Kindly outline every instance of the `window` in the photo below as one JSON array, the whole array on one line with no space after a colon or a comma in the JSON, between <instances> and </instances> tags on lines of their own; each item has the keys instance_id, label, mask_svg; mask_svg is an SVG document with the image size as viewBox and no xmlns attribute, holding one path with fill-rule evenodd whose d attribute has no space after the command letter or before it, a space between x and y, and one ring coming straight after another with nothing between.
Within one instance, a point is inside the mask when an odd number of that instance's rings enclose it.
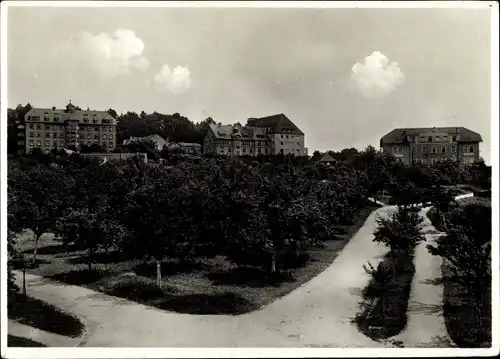
<instances>
[{"instance_id":1,"label":"window","mask_svg":"<svg viewBox=\"0 0 500 359\"><path fill-rule=\"evenodd\" d=\"M48 130L52 129L51 128L50 125L45 125L45 129Z\"/></svg>"},{"instance_id":2,"label":"window","mask_svg":"<svg viewBox=\"0 0 500 359\"><path fill-rule=\"evenodd\" d=\"M54 132L53 135L54 138L57 138L58 137L58 133L56 132Z\"/></svg>"},{"instance_id":3,"label":"window","mask_svg":"<svg viewBox=\"0 0 500 359\"><path fill-rule=\"evenodd\" d=\"M445 146L441 146L441 153L446 153L446 147Z\"/></svg>"},{"instance_id":4,"label":"window","mask_svg":"<svg viewBox=\"0 0 500 359\"><path fill-rule=\"evenodd\" d=\"M95 139L99 139L99 135L95 135L94 138Z\"/></svg>"},{"instance_id":5,"label":"window","mask_svg":"<svg viewBox=\"0 0 500 359\"><path fill-rule=\"evenodd\" d=\"M436 136L435 140L438 141L440 140L440 136Z\"/></svg>"},{"instance_id":6,"label":"window","mask_svg":"<svg viewBox=\"0 0 500 359\"><path fill-rule=\"evenodd\" d=\"M396 154L397 152L397 147L393 147L393 154Z\"/></svg>"},{"instance_id":7,"label":"window","mask_svg":"<svg viewBox=\"0 0 500 359\"><path fill-rule=\"evenodd\" d=\"M41 133L36 133L36 137L41 137Z\"/></svg>"},{"instance_id":8,"label":"window","mask_svg":"<svg viewBox=\"0 0 500 359\"><path fill-rule=\"evenodd\" d=\"M34 141L32 140L29 141L29 146L33 147L34 145Z\"/></svg>"},{"instance_id":9,"label":"window","mask_svg":"<svg viewBox=\"0 0 500 359\"><path fill-rule=\"evenodd\" d=\"M403 147L399 147L399 153L402 154L403 152Z\"/></svg>"},{"instance_id":10,"label":"window","mask_svg":"<svg viewBox=\"0 0 500 359\"><path fill-rule=\"evenodd\" d=\"M57 147L57 141L53 141L53 147Z\"/></svg>"},{"instance_id":11,"label":"window","mask_svg":"<svg viewBox=\"0 0 500 359\"><path fill-rule=\"evenodd\" d=\"M432 148L432 153L435 154L436 152L436 148L434 145Z\"/></svg>"},{"instance_id":12,"label":"window","mask_svg":"<svg viewBox=\"0 0 500 359\"><path fill-rule=\"evenodd\" d=\"M91 136L87 136L87 139L90 140L91 138Z\"/></svg>"},{"instance_id":13,"label":"window","mask_svg":"<svg viewBox=\"0 0 500 359\"><path fill-rule=\"evenodd\" d=\"M99 131L99 127L95 127L94 129L95 131Z\"/></svg>"},{"instance_id":14,"label":"window","mask_svg":"<svg viewBox=\"0 0 500 359\"><path fill-rule=\"evenodd\" d=\"M466 145L464 145L463 148L464 153L467 153L468 151L468 146Z\"/></svg>"},{"instance_id":15,"label":"window","mask_svg":"<svg viewBox=\"0 0 500 359\"><path fill-rule=\"evenodd\" d=\"M452 141L456 142L455 141L457 140L457 136L455 135L452 136Z\"/></svg>"},{"instance_id":16,"label":"window","mask_svg":"<svg viewBox=\"0 0 500 359\"><path fill-rule=\"evenodd\" d=\"M109 134L108 137L109 140L113 139L113 135L111 134Z\"/></svg>"},{"instance_id":17,"label":"window","mask_svg":"<svg viewBox=\"0 0 500 359\"><path fill-rule=\"evenodd\" d=\"M89 119L88 118L84 118L84 123L89 123Z\"/></svg>"},{"instance_id":18,"label":"window","mask_svg":"<svg viewBox=\"0 0 500 359\"><path fill-rule=\"evenodd\" d=\"M283 138L283 135L281 135L281 138Z\"/></svg>"},{"instance_id":19,"label":"window","mask_svg":"<svg viewBox=\"0 0 500 359\"><path fill-rule=\"evenodd\" d=\"M429 136L428 138L428 142L432 142L433 138L432 140L432 136Z\"/></svg>"},{"instance_id":20,"label":"window","mask_svg":"<svg viewBox=\"0 0 500 359\"><path fill-rule=\"evenodd\" d=\"M281 142L281 145L283 145L283 142Z\"/></svg>"},{"instance_id":21,"label":"window","mask_svg":"<svg viewBox=\"0 0 500 359\"><path fill-rule=\"evenodd\" d=\"M34 129L34 124L30 124L29 127L30 129Z\"/></svg>"},{"instance_id":22,"label":"window","mask_svg":"<svg viewBox=\"0 0 500 359\"><path fill-rule=\"evenodd\" d=\"M36 146L41 146L41 140L37 140L36 142Z\"/></svg>"},{"instance_id":23,"label":"window","mask_svg":"<svg viewBox=\"0 0 500 359\"><path fill-rule=\"evenodd\" d=\"M109 132L113 132L113 127L109 127L108 130Z\"/></svg>"},{"instance_id":24,"label":"window","mask_svg":"<svg viewBox=\"0 0 500 359\"><path fill-rule=\"evenodd\" d=\"M113 142L109 142L109 148L112 148L113 146ZM231 152L231 148L230 147L228 152Z\"/></svg>"},{"instance_id":25,"label":"window","mask_svg":"<svg viewBox=\"0 0 500 359\"><path fill-rule=\"evenodd\" d=\"M416 152L416 148L414 145L412 148L412 153L416 153L417 151Z\"/></svg>"},{"instance_id":26,"label":"window","mask_svg":"<svg viewBox=\"0 0 500 359\"><path fill-rule=\"evenodd\" d=\"M64 146L65 142L64 141L60 141L60 145L63 146Z\"/></svg>"},{"instance_id":27,"label":"window","mask_svg":"<svg viewBox=\"0 0 500 359\"><path fill-rule=\"evenodd\" d=\"M289 137L289 135L286 135L287 140Z\"/></svg>"},{"instance_id":28,"label":"window","mask_svg":"<svg viewBox=\"0 0 500 359\"><path fill-rule=\"evenodd\" d=\"M107 135L105 134L103 134L103 139L107 140L105 139L107 139Z\"/></svg>"},{"instance_id":29,"label":"window","mask_svg":"<svg viewBox=\"0 0 500 359\"><path fill-rule=\"evenodd\" d=\"M282 150L281 148L280 153L283 154L284 152L283 148Z\"/></svg>"},{"instance_id":30,"label":"window","mask_svg":"<svg viewBox=\"0 0 500 359\"><path fill-rule=\"evenodd\" d=\"M48 122L49 120L50 122L50 116L46 115L44 117L44 121Z\"/></svg>"},{"instance_id":31,"label":"window","mask_svg":"<svg viewBox=\"0 0 500 359\"><path fill-rule=\"evenodd\" d=\"M60 118L58 115L55 115L54 118L54 122L59 122Z\"/></svg>"},{"instance_id":32,"label":"window","mask_svg":"<svg viewBox=\"0 0 500 359\"><path fill-rule=\"evenodd\" d=\"M426 146L422 146L421 149L422 153L427 153L427 149Z\"/></svg>"},{"instance_id":33,"label":"window","mask_svg":"<svg viewBox=\"0 0 500 359\"><path fill-rule=\"evenodd\" d=\"M243 153L246 153L246 148L244 146L243 151Z\"/></svg>"},{"instance_id":34,"label":"window","mask_svg":"<svg viewBox=\"0 0 500 359\"><path fill-rule=\"evenodd\" d=\"M36 129L41 129L41 125L39 124L37 124Z\"/></svg>"},{"instance_id":35,"label":"window","mask_svg":"<svg viewBox=\"0 0 500 359\"><path fill-rule=\"evenodd\" d=\"M107 148L107 142L103 142L102 145L103 148Z\"/></svg>"},{"instance_id":36,"label":"window","mask_svg":"<svg viewBox=\"0 0 500 359\"><path fill-rule=\"evenodd\" d=\"M50 137L50 132L46 132L45 138L46 137Z\"/></svg>"},{"instance_id":37,"label":"window","mask_svg":"<svg viewBox=\"0 0 500 359\"><path fill-rule=\"evenodd\" d=\"M101 130L102 128L102 132L106 132L107 131L107 127L102 127Z\"/></svg>"},{"instance_id":38,"label":"window","mask_svg":"<svg viewBox=\"0 0 500 359\"><path fill-rule=\"evenodd\" d=\"M34 132L30 132L29 135L29 137L34 137Z\"/></svg>"},{"instance_id":39,"label":"window","mask_svg":"<svg viewBox=\"0 0 500 359\"><path fill-rule=\"evenodd\" d=\"M456 153L456 146L454 145L452 146L451 147L451 151L452 153Z\"/></svg>"},{"instance_id":40,"label":"window","mask_svg":"<svg viewBox=\"0 0 500 359\"><path fill-rule=\"evenodd\" d=\"M474 149L472 145L469 146L469 151L470 153L474 153Z\"/></svg>"}]
</instances>

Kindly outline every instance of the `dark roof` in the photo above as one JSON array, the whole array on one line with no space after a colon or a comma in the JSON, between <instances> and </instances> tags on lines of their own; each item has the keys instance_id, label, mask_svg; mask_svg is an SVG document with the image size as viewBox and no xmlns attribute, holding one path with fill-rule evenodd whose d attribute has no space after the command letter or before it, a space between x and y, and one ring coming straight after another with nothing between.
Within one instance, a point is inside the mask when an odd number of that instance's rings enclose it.
<instances>
[{"instance_id":1,"label":"dark roof","mask_svg":"<svg viewBox=\"0 0 500 359\"><path fill-rule=\"evenodd\" d=\"M71 119L77 120L80 123L87 123L91 125L94 124L93 119L97 120L97 124L101 124L104 119L109 120L109 125L116 125L116 119L106 111L82 110L76 110L73 112L66 112L66 110L60 109L34 108L26 113L25 118L27 122L33 122L31 117L36 116L40 116L40 122L44 123L44 117L47 116L52 119L54 116L58 116L61 122ZM84 119L88 119L88 122L84 122Z\"/></svg>"},{"instance_id":2,"label":"dark roof","mask_svg":"<svg viewBox=\"0 0 500 359\"><path fill-rule=\"evenodd\" d=\"M224 125L210 124L209 126L215 137L219 139L231 139L240 138L244 140L262 140L269 139L266 132L266 128L250 127L238 125Z\"/></svg>"},{"instance_id":3,"label":"dark roof","mask_svg":"<svg viewBox=\"0 0 500 359\"><path fill-rule=\"evenodd\" d=\"M247 126L254 127L266 127L271 129L271 133L287 133L300 135L304 135L304 133L288 118L283 114L277 114L269 116L260 118L251 118L247 120Z\"/></svg>"},{"instance_id":4,"label":"dark roof","mask_svg":"<svg viewBox=\"0 0 500 359\"><path fill-rule=\"evenodd\" d=\"M444 132L448 133L449 135L453 135L457 134L460 135L460 142L482 142L481 135L464 127L429 127L425 128L398 128L393 130L381 138L381 144L400 144L404 142L408 136L412 136L419 135L420 133L429 131Z\"/></svg>"},{"instance_id":5,"label":"dark roof","mask_svg":"<svg viewBox=\"0 0 500 359\"><path fill-rule=\"evenodd\" d=\"M333 162L337 161L329 154L328 153L324 154L320 160L317 161L319 162Z\"/></svg>"}]
</instances>

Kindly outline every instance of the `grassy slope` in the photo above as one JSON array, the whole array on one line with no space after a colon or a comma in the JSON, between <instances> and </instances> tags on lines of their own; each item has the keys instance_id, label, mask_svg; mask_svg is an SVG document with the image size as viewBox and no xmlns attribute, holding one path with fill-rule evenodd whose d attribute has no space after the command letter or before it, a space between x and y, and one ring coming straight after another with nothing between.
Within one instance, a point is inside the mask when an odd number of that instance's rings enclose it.
<instances>
[{"instance_id":1,"label":"grassy slope","mask_svg":"<svg viewBox=\"0 0 500 359\"><path fill-rule=\"evenodd\" d=\"M84 286L109 294L130 299L167 310L187 313L210 314L237 314L255 310L290 292L320 273L329 266L376 207L370 206L361 211L353 225L346 227L346 233L326 243L326 247L308 252L309 259L299 268L289 269L279 276L270 276L258 269L250 267L238 267L221 257L203 258L195 263L180 263L174 260L165 260L162 266L163 286L161 290L156 287L155 282L156 274L154 265L146 265L134 260L125 260L113 255L98 260L94 267L98 270L90 277L86 271L85 252L72 251L66 252L59 243L53 241L49 236L42 237L40 252L41 265L30 272L65 282ZM21 241L20 247L29 252L33 244L28 241Z\"/></svg>"}]
</instances>

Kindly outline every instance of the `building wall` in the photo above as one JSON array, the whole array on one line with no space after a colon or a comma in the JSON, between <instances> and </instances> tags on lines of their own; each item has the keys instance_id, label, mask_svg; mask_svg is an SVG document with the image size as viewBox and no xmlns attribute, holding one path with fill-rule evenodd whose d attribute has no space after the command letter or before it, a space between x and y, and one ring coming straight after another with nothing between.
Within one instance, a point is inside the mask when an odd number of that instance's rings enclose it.
<instances>
[{"instance_id":1,"label":"building wall","mask_svg":"<svg viewBox=\"0 0 500 359\"><path fill-rule=\"evenodd\" d=\"M300 156L304 154L304 135L300 135L284 133L280 133L276 134L272 134L273 154L293 154L296 156Z\"/></svg>"},{"instance_id":2,"label":"building wall","mask_svg":"<svg viewBox=\"0 0 500 359\"><path fill-rule=\"evenodd\" d=\"M90 145L95 143L100 145L107 150L111 150L115 148L116 144L116 124L100 123L80 123L75 120L64 120L59 116L48 115L44 116L28 116L29 112L25 118L26 126L25 133L26 135L25 148L27 154L34 148L39 147L44 153L56 147L59 148L67 147L71 145ZM63 112L62 109L57 111Z\"/></svg>"},{"instance_id":3,"label":"building wall","mask_svg":"<svg viewBox=\"0 0 500 359\"><path fill-rule=\"evenodd\" d=\"M385 153L393 155L405 164L417 163L430 164L447 161L457 161L464 164L471 164L475 162L479 159L479 142L469 143L459 142L457 138L450 136L445 137L439 136L439 139L434 138L430 142L428 136L424 139L420 135L419 138L415 139L407 145L401 144L383 144L382 149Z\"/></svg>"}]
</instances>

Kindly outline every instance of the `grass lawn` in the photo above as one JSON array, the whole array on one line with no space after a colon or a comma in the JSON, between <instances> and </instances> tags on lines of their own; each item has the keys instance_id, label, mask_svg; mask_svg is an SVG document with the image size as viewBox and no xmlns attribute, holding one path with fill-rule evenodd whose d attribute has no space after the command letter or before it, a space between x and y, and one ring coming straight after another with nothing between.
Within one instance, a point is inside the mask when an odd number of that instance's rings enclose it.
<instances>
[{"instance_id":1,"label":"grass lawn","mask_svg":"<svg viewBox=\"0 0 500 359\"><path fill-rule=\"evenodd\" d=\"M80 320L73 316L63 312L57 308L42 301L20 294L18 294L13 303L9 303L8 318L29 326L57 334L73 337L77 337L81 335L84 329L84 325Z\"/></svg>"},{"instance_id":2,"label":"grass lawn","mask_svg":"<svg viewBox=\"0 0 500 359\"><path fill-rule=\"evenodd\" d=\"M10 347L46 347L45 345L29 339L15 336L9 334L7 340L8 342L7 346Z\"/></svg>"},{"instance_id":3,"label":"grass lawn","mask_svg":"<svg viewBox=\"0 0 500 359\"><path fill-rule=\"evenodd\" d=\"M377 206L369 206L362 210L352 225L345 228L345 233L325 243L325 247L311 250L301 257L302 263L297 263L296 268L289 268L273 276L255 267L238 267L220 255L214 258L202 258L194 262L181 262L171 259L165 259L162 264L162 289L156 287L156 264L133 260L124 260L116 251L106 255L96 255L95 272L88 274L85 253L71 248L66 249L47 235L42 237L39 251L40 265L29 272L64 282L83 286L112 295L129 299L170 311L199 314L239 314L258 309L293 290L317 275L329 266ZM28 256L32 248L32 243L29 239L20 242L20 248L25 250Z\"/></svg>"}]
</instances>

